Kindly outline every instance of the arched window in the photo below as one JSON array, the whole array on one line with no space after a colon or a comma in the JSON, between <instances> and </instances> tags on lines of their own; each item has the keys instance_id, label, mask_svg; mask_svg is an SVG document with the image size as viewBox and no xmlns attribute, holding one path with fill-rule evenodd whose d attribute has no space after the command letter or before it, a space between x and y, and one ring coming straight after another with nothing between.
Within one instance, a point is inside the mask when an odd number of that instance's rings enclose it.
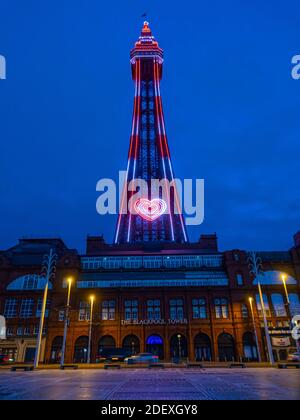
<instances>
[{"instance_id":1,"label":"arched window","mask_svg":"<svg viewBox=\"0 0 300 420\"><path fill-rule=\"evenodd\" d=\"M234 340L232 336L227 333L223 333L219 335L218 340L218 347L219 361L224 362L230 361L234 361L235 357L235 349Z\"/></svg>"},{"instance_id":2,"label":"arched window","mask_svg":"<svg viewBox=\"0 0 300 420\"><path fill-rule=\"evenodd\" d=\"M111 348L115 348L116 347L116 343L114 338L113 337L109 335L106 335L100 338L98 347L99 349L99 355L105 349Z\"/></svg>"},{"instance_id":3,"label":"arched window","mask_svg":"<svg viewBox=\"0 0 300 420\"><path fill-rule=\"evenodd\" d=\"M196 361L210 361L212 360L211 347L211 341L209 337L205 334L201 333L195 337L194 342L195 355Z\"/></svg>"},{"instance_id":4,"label":"arched window","mask_svg":"<svg viewBox=\"0 0 300 420\"><path fill-rule=\"evenodd\" d=\"M287 316L287 314L283 298L284 297L280 294L279 294L275 293L277 294L272 294L271 297L273 308L274 308L275 316L279 317L282 316Z\"/></svg>"},{"instance_id":5,"label":"arched window","mask_svg":"<svg viewBox=\"0 0 300 420\"><path fill-rule=\"evenodd\" d=\"M254 335L250 332L246 332L243 336L243 342L244 358L248 361L258 361L258 355L257 348Z\"/></svg>"},{"instance_id":6,"label":"arched window","mask_svg":"<svg viewBox=\"0 0 300 420\"><path fill-rule=\"evenodd\" d=\"M129 352L128 353L133 355L139 353L140 351L140 342L138 337L134 335L127 335L123 340L122 348Z\"/></svg>"},{"instance_id":7,"label":"arched window","mask_svg":"<svg viewBox=\"0 0 300 420\"><path fill-rule=\"evenodd\" d=\"M82 336L78 338L75 343L74 354L74 363L85 363L87 362L88 344L88 337L86 336Z\"/></svg>"},{"instance_id":8,"label":"arched window","mask_svg":"<svg viewBox=\"0 0 300 420\"><path fill-rule=\"evenodd\" d=\"M177 358L182 359L180 358L185 358L189 355L188 354L187 340L185 336L181 334L175 334L171 337L170 344L170 353L172 358Z\"/></svg>"},{"instance_id":9,"label":"arched window","mask_svg":"<svg viewBox=\"0 0 300 420\"><path fill-rule=\"evenodd\" d=\"M297 285L297 283L296 279L289 275L280 271L279 271L273 270L275 271L265 271L262 276L261 274L254 279L253 284L257 286L258 282L262 285L278 285L282 286L282 274L286 274L286 283L289 285Z\"/></svg>"},{"instance_id":10,"label":"arched window","mask_svg":"<svg viewBox=\"0 0 300 420\"><path fill-rule=\"evenodd\" d=\"M44 290L46 283L46 278L43 276L38 275L34 274L28 274L17 278L7 285L7 290ZM48 286L49 290L52 289L52 284L49 280Z\"/></svg>"},{"instance_id":11,"label":"arched window","mask_svg":"<svg viewBox=\"0 0 300 420\"><path fill-rule=\"evenodd\" d=\"M63 337L61 336L56 336L53 340L52 342L50 358L50 363L59 363L61 359L63 342Z\"/></svg>"},{"instance_id":12,"label":"arched window","mask_svg":"<svg viewBox=\"0 0 300 420\"><path fill-rule=\"evenodd\" d=\"M149 352L157 356L162 360L164 357L164 349L163 340L161 336L157 335L152 335L148 337L146 341L146 346L147 352Z\"/></svg>"}]
</instances>

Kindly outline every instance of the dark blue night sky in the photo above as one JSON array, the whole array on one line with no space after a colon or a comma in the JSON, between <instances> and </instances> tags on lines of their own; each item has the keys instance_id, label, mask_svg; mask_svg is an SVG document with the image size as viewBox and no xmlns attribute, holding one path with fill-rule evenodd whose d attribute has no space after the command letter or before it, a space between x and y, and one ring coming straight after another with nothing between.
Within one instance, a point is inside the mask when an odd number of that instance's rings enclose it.
<instances>
[{"instance_id":1,"label":"dark blue night sky","mask_svg":"<svg viewBox=\"0 0 300 420\"><path fill-rule=\"evenodd\" d=\"M221 249L235 248L286 249L292 246L292 236L300 227L300 195L299 184L300 82L291 78L291 57L300 53L300 4L298 0L284 2L276 0L232 1L141 1L58 0L46 1L0 0L0 53L7 59L7 81L0 80L0 194L0 250L12 246L22 236L60 236L71 246L83 251L86 234L104 234L107 241L112 242L116 216L100 217L95 210L97 180L103 177L116 178L118 170L125 169L131 125L133 93L129 60L129 52L139 34L143 20L140 16L147 10L151 29L165 52L164 76L162 90L169 141L176 176L182 178L206 178L205 223L189 229L190 239L196 240L200 234L217 232Z\"/></svg>"}]
</instances>

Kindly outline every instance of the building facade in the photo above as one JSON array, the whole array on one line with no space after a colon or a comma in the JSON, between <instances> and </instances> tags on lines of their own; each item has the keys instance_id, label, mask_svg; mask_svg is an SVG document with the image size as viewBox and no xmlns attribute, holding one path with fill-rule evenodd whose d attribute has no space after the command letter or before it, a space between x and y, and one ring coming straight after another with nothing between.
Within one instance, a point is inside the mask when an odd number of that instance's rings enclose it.
<instances>
[{"instance_id":1,"label":"building facade","mask_svg":"<svg viewBox=\"0 0 300 420\"><path fill-rule=\"evenodd\" d=\"M250 273L247 252L241 249L219 252L216 235L202 235L197 243L189 243L175 187L152 187L153 178L173 183L174 177L165 127L160 89L160 81L162 77L163 52L152 35L149 24L145 22L140 36L131 53L132 74L135 85L134 108L125 186L113 245L107 245L102 237L88 237L86 255L79 255L77 251L68 248L61 239L22 239L16 246L0 252L0 313L5 316L7 323L7 339L0 342L0 353L9 354L15 361L28 362L34 359L36 343L46 281L41 272L43 257L53 249L57 256L56 276L49 286L42 343L41 362L58 363L61 356L65 318L68 312L68 326L65 362L81 362L88 361L89 334L91 330L91 361L95 363L104 348L125 348L129 353L152 352L167 361L180 359L206 361L258 360L258 353L267 361L266 341L262 324L262 310L258 295L258 280L262 284L264 304L266 310L275 360L287 358L288 353L296 348L291 336L290 323L292 316L300 313L299 295L300 289L300 233L296 234L294 246L290 250L282 252L259 252L265 274L262 278L256 278ZM130 181L143 180L150 188L146 194L131 203L132 194L127 194ZM68 278L72 278L70 308L66 309ZM284 292L281 276L286 274L290 305ZM254 301L254 323L250 306L249 297ZM94 298L93 312L91 306L91 294ZM254 333L258 331L258 346Z\"/></svg>"},{"instance_id":2,"label":"building facade","mask_svg":"<svg viewBox=\"0 0 300 420\"><path fill-rule=\"evenodd\" d=\"M0 252L0 313L5 316L7 323L7 340L0 341L0 353L5 353L20 362L33 360L41 310L41 304L45 280L40 274L43 256L53 249L58 255L56 277L50 284L42 343L41 362L56 363L60 361L67 294L67 278L72 277L70 318L67 337L66 362L87 362L88 339L90 324L90 296L94 295L94 306L92 324L91 361L96 362L103 348L122 347L132 354L148 351L158 355L163 360L182 359L204 361L258 360L249 297L254 299L255 324L258 332L259 349L263 360L267 360L266 341L264 335L261 307L258 297L257 280L251 275L246 251L240 250L218 252L216 235L203 235L197 243L181 245L148 244L140 245L106 245L102 237L88 237L86 255L79 255L77 251L70 249L60 240L22 240L13 248ZM289 352L295 351L295 343L292 338L290 328L291 317L300 313L300 233L295 236L295 246L286 252L259 252L265 274L261 282L275 360L285 360ZM281 277L282 273L286 274L290 305L287 304Z\"/></svg>"}]
</instances>

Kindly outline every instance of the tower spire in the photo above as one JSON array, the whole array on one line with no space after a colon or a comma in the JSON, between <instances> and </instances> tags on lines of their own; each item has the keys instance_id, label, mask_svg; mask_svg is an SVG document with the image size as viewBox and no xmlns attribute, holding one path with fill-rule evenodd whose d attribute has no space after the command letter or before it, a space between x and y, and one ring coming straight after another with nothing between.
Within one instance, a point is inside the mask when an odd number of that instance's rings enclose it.
<instances>
[{"instance_id":1,"label":"tower spire","mask_svg":"<svg viewBox=\"0 0 300 420\"><path fill-rule=\"evenodd\" d=\"M151 242L172 242L179 243L188 242L186 229L180 206L180 201L177 193L166 133L160 89L160 81L162 77L163 52L154 37L147 21L145 21L139 38L131 52L132 75L135 85L134 107L125 185L116 230L115 243L119 244L126 243ZM147 191L136 188L142 180Z\"/></svg>"}]
</instances>

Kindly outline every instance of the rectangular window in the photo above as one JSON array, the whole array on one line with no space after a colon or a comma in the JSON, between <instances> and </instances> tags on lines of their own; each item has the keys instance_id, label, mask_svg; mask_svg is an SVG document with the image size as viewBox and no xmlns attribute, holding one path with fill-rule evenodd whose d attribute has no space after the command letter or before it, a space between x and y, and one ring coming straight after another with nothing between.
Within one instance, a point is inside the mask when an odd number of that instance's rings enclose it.
<instances>
[{"instance_id":1,"label":"rectangular window","mask_svg":"<svg viewBox=\"0 0 300 420\"><path fill-rule=\"evenodd\" d=\"M170 305L170 319L173 320L183 320L184 318L183 299L171 299L169 303Z\"/></svg>"},{"instance_id":2,"label":"rectangular window","mask_svg":"<svg viewBox=\"0 0 300 420\"><path fill-rule=\"evenodd\" d=\"M37 302L36 317L40 317L41 315L43 302L43 298L41 297L39 297ZM45 312L45 317L48 317L49 315L49 313L50 299L47 299L46 307Z\"/></svg>"},{"instance_id":3,"label":"rectangular window","mask_svg":"<svg viewBox=\"0 0 300 420\"><path fill-rule=\"evenodd\" d=\"M129 321L138 320L138 301L136 300L125 300L125 320Z\"/></svg>"},{"instance_id":4,"label":"rectangular window","mask_svg":"<svg viewBox=\"0 0 300 420\"><path fill-rule=\"evenodd\" d=\"M22 327L18 327L17 330L17 336L22 336L23 334L23 328Z\"/></svg>"},{"instance_id":5,"label":"rectangular window","mask_svg":"<svg viewBox=\"0 0 300 420\"><path fill-rule=\"evenodd\" d=\"M236 282L238 286L243 286L244 284L244 282L243 275L239 273L236 275Z\"/></svg>"},{"instance_id":6,"label":"rectangular window","mask_svg":"<svg viewBox=\"0 0 300 420\"><path fill-rule=\"evenodd\" d=\"M225 319L229 318L229 314L228 301L226 298L221 298L223 299L216 299L214 300L215 308L215 314L217 319Z\"/></svg>"},{"instance_id":7,"label":"rectangular window","mask_svg":"<svg viewBox=\"0 0 300 420\"><path fill-rule=\"evenodd\" d=\"M192 313L193 319L206 319L207 317L206 300L202 298L200 299L193 299L192 302Z\"/></svg>"},{"instance_id":8,"label":"rectangular window","mask_svg":"<svg viewBox=\"0 0 300 420\"><path fill-rule=\"evenodd\" d=\"M263 296L263 301L266 313L266 316L269 317L271 316L271 313L268 298L264 293ZM260 317L264 316L263 315L261 303L259 294L257 294L256 297L256 303L259 316Z\"/></svg>"},{"instance_id":9,"label":"rectangular window","mask_svg":"<svg viewBox=\"0 0 300 420\"><path fill-rule=\"evenodd\" d=\"M156 299L150 299L152 300L147 300L147 319L150 320L159 320L161 319L161 315L160 300Z\"/></svg>"},{"instance_id":10,"label":"rectangular window","mask_svg":"<svg viewBox=\"0 0 300 420\"><path fill-rule=\"evenodd\" d=\"M81 321L89 321L90 319L90 302L85 301L81 301L80 303L79 316L78 320Z\"/></svg>"},{"instance_id":11,"label":"rectangular window","mask_svg":"<svg viewBox=\"0 0 300 420\"><path fill-rule=\"evenodd\" d=\"M65 311L63 310L59 310L58 315L58 320L59 322L63 322L65 317Z\"/></svg>"},{"instance_id":12,"label":"rectangular window","mask_svg":"<svg viewBox=\"0 0 300 420\"><path fill-rule=\"evenodd\" d=\"M20 314L20 318L29 318L33 316L33 306L34 302L33 298L27 298L22 300L21 305Z\"/></svg>"},{"instance_id":13,"label":"rectangular window","mask_svg":"<svg viewBox=\"0 0 300 420\"><path fill-rule=\"evenodd\" d=\"M6 330L6 335L9 336L13 336L14 335L14 331L12 327L8 327Z\"/></svg>"},{"instance_id":14,"label":"rectangular window","mask_svg":"<svg viewBox=\"0 0 300 420\"><path fill-rule=\"evenodd\" d=\"M246 304L242 304L241 309L242 317L243 319L247 319L249 316L248 308Z\"/></svg>"},{"instance_id":15,"label":"rectangular window","mask_svg":"<svg viewBox=\"0 0 300 420\"><path fill-rule=\"evenodd\" d=\"M102 320L115 320L115 313L116 301L114 300L106 300L102 302Z\"/></svg>"},{"instance_id":16,"label":"rectangular window","mask_svg":"<svg viewBox=\"0 0 300 420\"><path fill-rule=\"evenodd\" d=\"M25 327L24 330L24 336L30 336L31 334L31 329L29 327Z\"/></svg>"},{"instance_id":17,"label":"rectangular window","mask_svg":"<svg viewBox=\"0 0 300 420\"><path fill-rule=\"evenodd\" d=\"M17 300L14 298L8 298L10 299L6 299L5 303L4 316L6 318L13 318L17 316Z\"/></svg>"}]
</instances>

